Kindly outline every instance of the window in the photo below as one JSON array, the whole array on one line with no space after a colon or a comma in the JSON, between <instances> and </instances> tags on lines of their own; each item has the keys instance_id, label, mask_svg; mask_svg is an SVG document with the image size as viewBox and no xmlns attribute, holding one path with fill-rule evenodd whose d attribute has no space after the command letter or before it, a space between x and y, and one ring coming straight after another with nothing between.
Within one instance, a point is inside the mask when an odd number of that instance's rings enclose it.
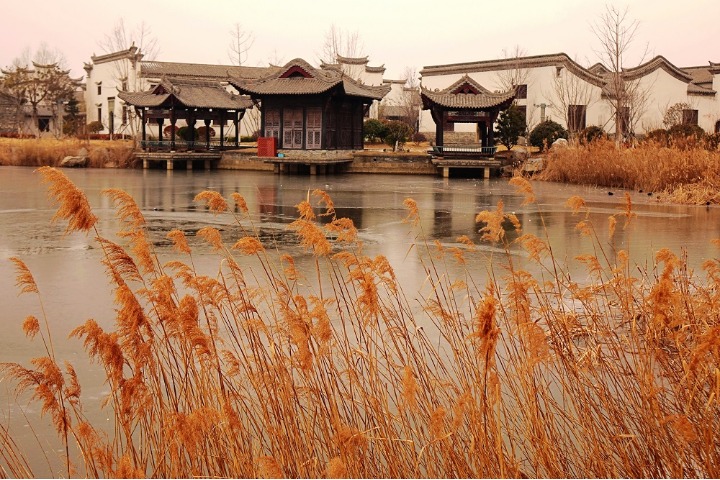
<instances>
[{"instance_id":1,"label":"window","mask_svg":"<svg viewBox=\"0 0 720 480\"><path fill-rule=\"evenodd\" d=\"M682 114L682 123L688 125L698 125L698 110L688 109L683 109Z\"/></svg>"},{"instance_id":2,"label":"window","mask_svg":"<svg viewBox=\"0 0 720 480\"><path fill-rule=\"evenodd\" d=\"M125 105L123 105L122 108L122 125L126 125L128 122L128 107Z\"/></svg>"},{"instance_id":3,"label":"window","mask_svg":"<svg viewBox=\"0 0 720 480\"><path fill-rule=\"evenodd\" d=\"M50 119L48 118L38 118L38 130L41 132L49 132L50 128Z\"/></svg>"},{"instance_id":4,"label":"window","mask_svg":"<svg viewBox=\"0 0 720 480\"><path fill-rule=\"evenodd\" d=\"M280 125L280 111L277 109L266 109L264 118L265 122L265 126L264 137L274 137L279 139Z\"/></svg>"},{"instance_id":5,"label":"window","mask_svg":"<svg viewBox=\"0 0 720 480\"><path fill-rule=\"evenodd\" d=\"M306 144L307 149L321 149L322 115L322 109L319 107L312 107L307 109L306 114Z\"/></svg>"},{"instance_id":6,"label":"window","mask_svg":"<svg viewBox=\"0 0 720 480\"><path fill-rule=\"evenodd\" d=\"M102 83L100 82L96 84L97 86L97 95L102 95Z\"/></svg>"},{"instance_id":7,"label":"window","mask_svg":"<svg viewBox=\"0 0 720 480\"><path fill-rule=\"evenodd\" d=\"M283 130L283 148L293 148L298 149L302 148L303 138L303 112L302 108L287 108L283 110L282 126Z\"/></svg>"},{"instance_id":8,"label":"window","mask_svg":"<svg viewBox=\"0 0 720 480\"><path fill-rule=\"evenodd\" d=\"M102 106L100 105L98 105L97 110L97 120L100 122L102 122Z\"/></svg>"},{"instance_id":9,"label":"window","mask_svg":"<svg viewBox=\"0 0 720 480\"><path fill-rule=\"evenodd\" d=\"M521 84L516 87L517 91L516 98L519 99L527 99L527 84Z\"/></svg>"},{"instance_id":10,"label":"window","mask_svg":"<svg viewBox=\"0 0 720 480\"><path fill-rule=\"evenodd\" d=\"M586 126L586 105L568 105L568 129L572 132L577 132L583 130Z\"/></svg>"}]
</instances>

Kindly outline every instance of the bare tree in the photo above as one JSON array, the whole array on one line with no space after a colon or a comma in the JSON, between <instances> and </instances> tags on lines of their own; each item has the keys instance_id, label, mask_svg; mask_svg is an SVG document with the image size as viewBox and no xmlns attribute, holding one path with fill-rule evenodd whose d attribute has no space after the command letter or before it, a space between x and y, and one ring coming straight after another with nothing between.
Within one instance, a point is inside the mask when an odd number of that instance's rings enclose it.
<instances>
[{"instance_id":1,"label":"bare tree","mask_svg":"<svg viewBox=\"0 0 720 480\"><path fill-rule=\"evenodd\" d=\"M404 77L406 82L403 88L403 92L400 105L402 113L403 121L409 125L414 133L417 133L419 126L419 119L422 103L419 88L419 78L416 67L407 66L404 71Z\"/></svg>"},{"instance_id":2,"label":"bare tree","mask_svg":"<svg viewBox=\"0 0 720 480\"><path fill-rule=\"evenodd\" d=\"M502 91L507 91L512 89L521 85L526 85L529 77L529 69L522 67L522 59L527 56L527 52L517 44L510 52L503 48L503 59L507 62L508 68L497 71L497 81Z\"/></svg>"},{"instance_id":3,"label":"bare tree","mask_svg":"<svg viewBox=\"0 0 720 480\"><path fill-rule=\"evenodd\" d=\"M16 124L19 132L22 123L23 105L29 105L31 110L32 126L32 133L39 135L40 131L38 119L39 115L39 107L43 105L50 109L53 115L56 135L59 135L58 105L67 100L73 95L79 83L70 78L68 70L64 70L65 58L59 50L52 50L43 42L33 56L27 47L18 58L14 59L12 67L6 70L2 70L2 85L16 100Z\"/></svg>"},{"instance_id":4,"label":"bare tree","mask_svg":"<svg viewBox=\"0 0 720 480\"><path fill-rule=\"evenodd\" d=\"M268 57L267 63L272 66L281 66L285 64L285 62L284 57L280 55L276 48L275 50L274 48L272 55Z\"/></svg>"},{"instance_id":5,"label":"bare tree","mask_svg":"<svg viewBox=\"0 0 720 480\"><path fill-rule=\"evenodd\" d=\"M131 91L138 91L142 89L142 82L139 73L139 59L151 60L155 59L160 51L157 39L152 33L150 28L144 21L133 28L127 27L122 17L116 23L111 33L106 35L98 44L106 54L121 52L130 52L128 58L113 62L114 69L113 78L117 86L121 84L121 89ZM129 127L133 139L140 127L140 121L134 109L130 108L127 112L127 123L119 129L117 133L123 133L123 129ZM130 51L134 48L138 50L134 52Z\"/></svg>"},{"instance_id":6,"label":"bare tree","mask_svg":"<svg viewBox=\"0 0 720 480\"><path fill-rule=\"evenodd\" d=\"M687 112L693 109L693 106L686 102L679 102L667 107L666 108L663 117L663 124L666 129L669 129L674 126L687 122L686 113Z\"/></svg>"},{"instance_id":7,"label":"bare tree","mask_svg":"<svg viewBox=\"0 0 720 480\"><path fill-rule=\"evenodd\" d=\"M597 99L593 91L594 85L572 73L567 68L563 68L553 79L553 98L557 108L562 112L568 130L573 137L585 126L587 110Z\"/></svg>"},{"instance_id":8,"label":"bare tree","mask_svg":"<svg viewBox=\"0 0 720 480\"><path fill-rule=\"evenodd\" d=\"M608 79L606 97L611 107L615 124L616 143L633 135L634 126L646 108L649 98L649 87L643 86L639 78L631 79L623 71L626 67L626 59L635 43L639 22L628 17L628 9L620 10L613 6L607 5L604 12L600 17L592 29L600 44L600 49L596 52L608 70ZM648 52L647 47L640 58L638 65L643 63Z\"/></svg>"},{"instance_id":9,"label":"bare tree","mask_svg":"<svg viewBox=\"0 0 720 480\"><path fill-rule=\"evenodd\" d=\"M242 66L247 61L248 53L254 42L254 37L252 33L243 29L240 23L235 23L230 31L231 41L228 50L228 55L232 64Z\"/></svg>"},{"instance_id":10,"label":"bare tree","mask_svg":"<svg viewBox=\"0 0 720 480\"><path fill-rule=\"evenodd\" d=\"M111 33L105 36L103 40L98 43L105 53L113 53L128 50L132 45L136 46L145 59L152 60L156 58L160 51L157 39L152 33L150 28L144 21L132 29L128 29L125 24L124 19L120 18L116 23Z\"/></svg>"},{"instance_id":11,"label":"bare tree","mask_svg":"<svg viewBox=\"0 0 720 480\"><path fill-rule=\"evenodd\" d=\"M334 24L332 24L326 33L320 56L321 62L328 63L336 63L338 55L345 57L361 57L364 46L362 42L358 31L350 32L341 29Z\"/></svg>"}]
</instances>

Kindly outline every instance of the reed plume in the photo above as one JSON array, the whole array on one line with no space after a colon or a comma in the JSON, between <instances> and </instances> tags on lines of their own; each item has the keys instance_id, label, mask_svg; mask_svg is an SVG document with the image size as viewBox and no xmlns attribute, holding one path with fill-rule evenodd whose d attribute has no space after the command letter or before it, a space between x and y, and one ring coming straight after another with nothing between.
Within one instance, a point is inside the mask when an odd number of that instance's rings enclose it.
<instances>
[{"instance_id":1,"label":"reed plume","mask_svg":"<svg viewBox=\"0 0 720 480\"><path fill-rule=\"evenodd\" d=\"M571 260L556 258L548 234L507 235L507 231L521 232L521 223L498 202L496 210L477 213L479 240L463 234L454 246L425 238L420 211L414 199L404 200L410 244L407 251L424 282L418 292L407 292L388 257L366 255L353 222L338 217L329 194L315 189L297 204L298 218L288 227L297 234L302 249L314 255L275 252L264 237L243 229L250 217L244 198L233 194L234 212L218 192L203 192L196 197L211 213L236 222L238 229L201 228L196 234L210 245L218 269L199 272L185 233L176 229L167 234L180 257L160 265L152 245L141 242L146 226L139 207L121 191L108 191L131 245L122 245L95 234L114 293L114 321L88 320L70 332L103 372L109 390L102 407L109 424L93 425L86 415L89 399L73 366L57 361L50 347L29 365L3 364L0 368L49 415L67 450L67 477L329 477L333 478L614 477L717 477L720 473L718 402L720 398L720 261L708 258L699 274L688 267L685 256L661 248L648 269L631 265L629 248L617 250L594 223L585 200L573 196L566 206L579 216L578 235L584 235L592 247ZM0 460L3 471L25 476L30 471L23 454L0 425ZM13 258L19 292L40 295L41 290L23 260ZM52 190L65 203L80 201L67 179L48 169ZM49 336L48 319L27 316L21 326L28 337ZM513 179L526 209L533 212L536 200L530 180ZM633 204L626 198L607 222L612 235L618 221L634 219ZM570 273L569 262L585 265L580 277Z\"/></svg>"},{"instance_id":2,"label":"reed plume","mask_svg":"<svg viewBox=\"0 0 720 480\"><path fill-rule=\"evenodd\" d=\"M63 219L68 221L68 225L66 229L66 233L70 233L74 231L86 232L92 229L97 222L97 218L92 212L89 203L85 194L70 181L65 174L54 168L45 166L37 169L43 178L43 182L49 184L48 192L58 206L58 209L54 215L53 220Z\"/></svg>"}]
</instances>

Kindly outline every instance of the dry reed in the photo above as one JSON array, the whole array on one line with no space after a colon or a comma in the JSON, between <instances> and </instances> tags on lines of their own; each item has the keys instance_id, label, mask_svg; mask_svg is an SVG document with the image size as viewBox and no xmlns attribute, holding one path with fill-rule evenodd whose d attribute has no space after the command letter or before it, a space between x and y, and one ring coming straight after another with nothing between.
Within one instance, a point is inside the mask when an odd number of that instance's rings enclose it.
<instances>
[{"instance_id":1,"label":"dry reed","mask_svg":"<svg viewBox=\"0 0 720 480\"><path fill-rule=\"evenodd\" d=\"M513 241L525 246L538 274L520 269L510 252L511 240L501 232L508 218L500 203L495 211L478 212L487 240L496 242L508 253L483 268L468 237L457 239L463 247L454 250L425 241L415 201L406 200L408 228L417 233L416 248L427 276L424 291L405 295L385 257L365 257L350 221L335 218L331 200L321 191L298 204L299 217L292 227L315 260L309 271L300 271L291 255L272 256L254 235L234 240L232 249L214 228L200 232L221 260L213 277L195 271L192 250L179 230L169 234L183 260L159 264L150 244L133 244L145 227L130 198L111 191L131 241L127 248L102 238L93 224L116 295L117 323L107 332L91 319L71 333L84 341L88 355L105 369L110 392L105 406L115 426L106 432L84 419L82 395L71 365L62 367L49 349L29 367L4 363L1 368L40 401L66 443L67 475L98 477L590 477L718 477L720 471L720 260L707 260L702 278L687 269L684 258L666 250L657 253L655 270L645 271L629 266L627 252L606 250L586 216L585 202L575 196L568 203L594 242L594 250L581 258L588 266L592 283L578 283L555 258L547 238L520 236ZM0 429L3 474L24 475L32 473L22 453ZM17 258L18 286L25 293L41 296L29 269ZM232 215L215 193L201 193L196 200L209 202L217 215ZM451 278L448 263L466 261L463 278ZM512 181L530 203L534 199L529 182ZM488 283L478 286L472 273L488 268ZM58 171L52 188L72 189ZM251 266L234 255L253 256L260 266ZM26 330L31 338L39 329L32 320ZM316 221L321 214L331 218L324 226ZM632 222L631 203L622 215ZM245 205L240 195L232 195L236 204Z\"/></svg>"},{"instance_id":2,"label":"dry reed","mask_svg":"<svg viewBox=\"0 0 720 480\"><path fill-rule=\"evenodd\" d=\"M77 139L52 139L48 138L36 139L16 139L0 138L0 165L17 166L30 166L35 167L46 166L57 167L66 156L77 156L83 148L86 152L89 167L101 168L110 165L119 168L126 168L132 166L134 159L134 142L124 140L104 141L88 141Z\"/></svg>"},{"instance_id":3,"label":"dry reed","mask_svg":"<svg viewBox=\"0 0 720 480\"><path fill-rule=\"evenodd\" d=\"M720 204L720 150L708 150L696 145L689 145L683 148L669 147L652 142L643 143L633 148L620 148L610 141L596 141L589 144L553 150L548 154L546 169L537 177L546 180L636 190L659 195L661 199L676 203L701 204Z\"/></svg>"}]
</instances>

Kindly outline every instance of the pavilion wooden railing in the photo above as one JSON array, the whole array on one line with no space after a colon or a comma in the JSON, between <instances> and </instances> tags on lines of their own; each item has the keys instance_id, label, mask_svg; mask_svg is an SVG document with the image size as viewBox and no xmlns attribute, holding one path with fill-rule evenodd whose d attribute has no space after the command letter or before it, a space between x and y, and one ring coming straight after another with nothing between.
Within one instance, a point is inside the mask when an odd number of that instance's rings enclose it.
<instances>
[{"instance_id":1,"label":"pavilion wooden railing","mask_svg":"<svg viewBox=\"0 0 720 480\"><path fill-rule=\"evenodd\" d=\"M490 157L494 156L497 150L497 146L471 146L454 145L450 146L434 146L427 152L436 157L453 158L486 157Z\"/></svg>"},{"instance_id":2,"label":"pavilion wooden railing","mask_svg":"<svg viewBox=\"0 0 720 480\"><path fill-rule=\"evenodd\" d=\"M196 141L176 140L173 142L169 140L146 140L140 142L140 147L146 151L168 151L172 150L179 151L214 151L226 149L236 148L233 141L226 141L221 144L221 140L211 140L209 144L205 141Z\"/></svg>"}]
</instances>

